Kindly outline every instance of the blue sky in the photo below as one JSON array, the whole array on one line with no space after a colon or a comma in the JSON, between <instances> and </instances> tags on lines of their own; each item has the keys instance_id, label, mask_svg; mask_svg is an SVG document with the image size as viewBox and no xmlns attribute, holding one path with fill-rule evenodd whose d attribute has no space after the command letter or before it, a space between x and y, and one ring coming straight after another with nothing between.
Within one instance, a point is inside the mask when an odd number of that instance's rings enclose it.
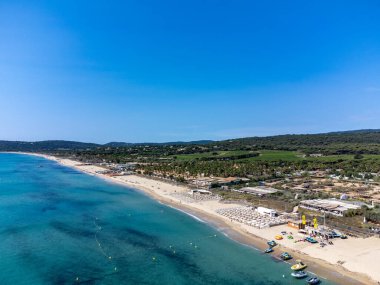
<instances>
[{"instance_id":1,"label":"blue sky","mask_svg":"<svg viewBox=\"0 0 380 285\"><path fill-rule=\"evenodd\" d=\"M95 142L122 141L135 142L210 139L293 133L310 133L367 128L380 128L380 12L380 1L229 1L225 0L159 1L136 0L132 1L52 1L29 1L1 0L0 5L0 139L23 140L63 139Z\"/></svg>"}]
</instances>

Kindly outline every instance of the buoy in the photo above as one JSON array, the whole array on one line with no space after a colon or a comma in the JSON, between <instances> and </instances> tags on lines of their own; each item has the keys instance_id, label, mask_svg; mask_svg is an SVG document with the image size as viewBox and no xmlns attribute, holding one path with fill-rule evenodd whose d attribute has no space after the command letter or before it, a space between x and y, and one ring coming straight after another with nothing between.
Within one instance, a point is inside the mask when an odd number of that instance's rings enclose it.
<instances>
[{"instance_id":1,"label":"buoy","mask_svg":"<svg viewBox=\"0 0 380 285\"><path fill-rule=\"evenodd\" d=\"M154 257L152 257L152 260L155 261L157 259Z\"/></svg>"},{"instance_id":2,"label":"buoy","mask_svg":"<svg viewBox=\"0 0 380 285\"><path fill-rule=\"evenodd\" d=\"M112 259L112 256L109 256L109 259Z\"/></svg>"}]
</instances>

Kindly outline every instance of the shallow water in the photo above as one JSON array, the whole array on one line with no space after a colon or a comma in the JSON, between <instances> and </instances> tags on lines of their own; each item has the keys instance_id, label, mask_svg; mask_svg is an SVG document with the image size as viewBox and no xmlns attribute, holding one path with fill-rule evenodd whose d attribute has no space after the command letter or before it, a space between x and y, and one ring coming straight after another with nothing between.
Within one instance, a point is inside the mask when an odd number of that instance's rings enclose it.
<instances>
[{"instance_id":1,"label":"shallow water","mask_svg":"<svg viewBox=\"0 0 380 285\"><path fill-rule=\"evenodd\" d=\"M183 213L159 203L137 191L101 180L42 158L15 154L0 154L0 284L305 284L305 281L294 280L290 275L289 265L275 260L254 249L234 242L210 226ZM324 280L322 284L333 284Z\"/></svg>"}]
</instances>

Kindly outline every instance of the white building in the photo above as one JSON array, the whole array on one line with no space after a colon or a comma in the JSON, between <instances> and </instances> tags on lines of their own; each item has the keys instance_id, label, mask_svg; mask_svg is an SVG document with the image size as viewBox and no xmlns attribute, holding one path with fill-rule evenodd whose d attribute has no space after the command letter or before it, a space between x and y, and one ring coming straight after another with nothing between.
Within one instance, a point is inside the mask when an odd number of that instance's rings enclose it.
<instances>
[{"instance_id":1,"label":"white building","mask_svg":"<svg viewBox=\"0 0 380 285\"><path fill-rule=\"evenodd\" d=\"M255 210L260 214L265 215L267 215L271 217L275 217L277 216L277 212L275 210L263 207L259 207Z\"/></svg>"},{"instance_id":2,"label":"white building","mask_svg":"<svg viewBox=\"0 0 380 285\"><path fill-rule=\"evenodd\" d=\"M317 211L324 213L327 213L338 216L343 216L345 212L352 209L353 210L359 209L364 205L371 207L361 202L351 202L343 200L329 199L317 199L313 200L309 200L301 201L299 207L307 209Z\"/></svg>"},{"instance_id":3,"label":"white building","mask_svg":"<svg viewBox=\"0 0 380 285\"><path fill-rule=\"evenodd\" d=\"M239 189L233 189L233 191L242 193L253 194L258 196L262 196L275 193L279 191L276 189L263 186L258 186L260 187L246 187Z\"/></svg>"}]
</instances>

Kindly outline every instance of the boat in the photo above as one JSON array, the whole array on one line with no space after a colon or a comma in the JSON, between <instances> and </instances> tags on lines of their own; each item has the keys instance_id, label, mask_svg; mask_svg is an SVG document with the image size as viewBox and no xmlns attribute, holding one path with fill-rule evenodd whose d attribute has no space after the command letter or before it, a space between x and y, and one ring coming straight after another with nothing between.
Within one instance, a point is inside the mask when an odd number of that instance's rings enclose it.
<instances>
[{"instance_id":1,"label":"boat","mask_svg":"<svg viewBox=\"0 0 380 285\"><path fill-rule=\"evenodd\" d=\"M308 266L305 264L300 260L298 260L295 262L297 263L292 266L291 265L291 269L295 271L299 271L304 269Z\"/></svg>"},{"instance_id":2,"label":"boat","mask_svg":"<svg viewBox=\"0 0 380 285\"><path fill-rule=\"evenodd\" d=\"M266 253L270 253L274 251L272 247L267 248L264 252Z\"/></svg>"},{"instance_id":3,"label":"boat","mask_svg":"<svg viewBox=\"0 0 380 285\"><path fill-rule=\"evenodd\" d=\"M275 238L277 240L282 240L283 238L283 236L281 235L276 235Z\"/></svg>"},{"instance_id":4,"label":"boat","mask_svg":"<svg viewBox=\"0 0 380 285\"><path fill-rule=\"evenodd\" d=\"M286 237L289 239L293 239L293 236L289 235Z\"/></svg>"},{"instance_id":5,"label":"boat","mask_svg":"<svg viewBox=\"0 0 380 285\"><path fill-rule=\"evenodd\" d=\"M273 247L277 245L277 244L273 239L272 241L268 241L267 244L271 247Z\"/></svg>"},{"instance_id":6,"label":"boat","mask_svg":"<svg viewBox=\"0 0 380 285\"><path fill-rule=\"evenodd\" d=\"M343 234L339 237L342 239L347 239L347 236Z\"/></svg>"},{"instance_id":7,"label":"boat","mask_svg":"<svg viewBox=\"0 0 380 285\"><path fill-rule=\"evenodd\" d=\"M318 243L318 241L311 237L307 237L306 240L307 241L311 243Z\"/></svg>"},{"instance_id":8,"label":"boat","mask_svg":"<svg viewBox=\"0 0 380 285\"><path fill-rule=\"evenodd\" d=\"M305 281L309 284L313 284L311 285L318 284L320 283L320 279L316 277L311 277L309 278Z\"/></svg>"},{"instance_id":9,"label":"boat","mask_svg":"<svg viewBox=\"0 0 380 285\"><path fill-rule=\"evenodd\" d=\"M301 279L307 277L308 275L306 272L302 271L299 271L291 273L291 276L296 277L294 278Z\"/></svg>"},{"instance_id":10,"label":"boat","mask_svg":"<svg viewBox=\"0 0 380 285\"><path fill-rule=\"evenodd\" d=\"M281 254L280 257L282 260L288 260L292 259L292 257L289 253L285 252Z\"/></svg>"}]
</instances>

